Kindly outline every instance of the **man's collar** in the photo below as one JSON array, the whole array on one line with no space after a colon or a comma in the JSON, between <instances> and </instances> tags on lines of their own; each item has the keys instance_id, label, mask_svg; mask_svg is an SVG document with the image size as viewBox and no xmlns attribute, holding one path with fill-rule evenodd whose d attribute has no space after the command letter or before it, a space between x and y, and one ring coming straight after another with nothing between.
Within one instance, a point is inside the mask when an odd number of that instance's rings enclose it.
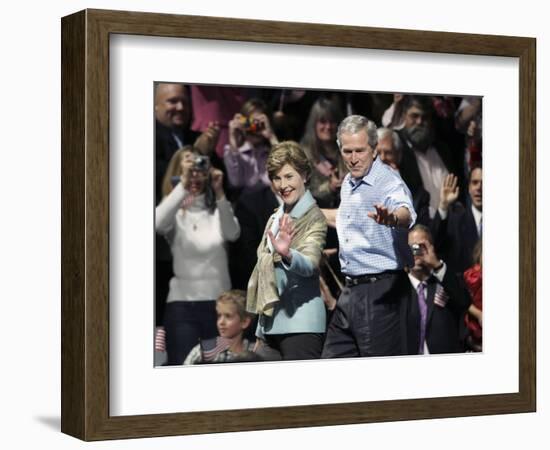
<instances>
[{"instance_id":1,"label":"man's collar","mask_svg":"<svg viewBox=\"0 0 550 450\"><path fill-rule=\"evenodd\" d=\"M482 216L482 211L478 210L471 201L470 203L471 203L470 207L475 221L478 223Z\"/></svg>"},{"instance_id":2,"label":"man's collar","mask_svg":"<svg viewBox=\"0 0 550 450\"><path fill-rule=\"evenodd\" d=\"M410 281L415 290L418 288L419 284L423 282L424 283L427 285L428 284L431 277L432 277L433 273L428 276L425 280L421 280L417 278L411 273L409 271L408 276Z\"/></svg>"}]
</instances>

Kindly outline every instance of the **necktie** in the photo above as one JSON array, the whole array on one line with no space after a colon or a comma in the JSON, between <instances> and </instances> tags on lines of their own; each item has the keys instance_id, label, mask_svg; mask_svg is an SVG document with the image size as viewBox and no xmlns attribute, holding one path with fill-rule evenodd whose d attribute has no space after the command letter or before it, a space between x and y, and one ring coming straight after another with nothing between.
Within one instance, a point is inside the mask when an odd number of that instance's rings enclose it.
<instances>
[{"instance_id":1,"label":"necktie","mask_svg":"<svg viewBox=\"0 0 550 450\"><path fill-rule=\"evenodd\" d=\"M172 136L174 139L178 147L179 148L183 147L183 142L178 135L174 132L172 132Z\"/></svg>"},{"instance_id":2,"label":"necktie","mask_svg":"<svg viewBox=\"0 0 550 450\"><path fill-rule=\"evenodd\" d=\"M423 282L418 285L417 289L418 299L418 303L420 314L420 334L419 347L418 354L424 354L425 333L426 329L427 311L427 307L425 295L425 291L426 283Z\"/></svg>"}]
</instances>

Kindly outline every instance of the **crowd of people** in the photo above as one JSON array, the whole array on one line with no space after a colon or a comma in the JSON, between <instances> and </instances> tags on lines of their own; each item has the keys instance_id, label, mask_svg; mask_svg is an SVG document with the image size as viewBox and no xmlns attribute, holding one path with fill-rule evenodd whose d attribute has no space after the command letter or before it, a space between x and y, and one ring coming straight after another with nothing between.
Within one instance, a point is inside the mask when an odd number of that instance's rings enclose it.
<instances>
[{"instance_id":1,"label":"crowd of people","mask_svg":"<svg viewBox=\"0 0 550 450\"><path fill-rule=\"evenodd\" d=\"M155 83L156 247L155 275L156 365L168 365L447 353L482 351L482 108L481 98L286 89L270 89Z\"/></svg>"}]
</instances>

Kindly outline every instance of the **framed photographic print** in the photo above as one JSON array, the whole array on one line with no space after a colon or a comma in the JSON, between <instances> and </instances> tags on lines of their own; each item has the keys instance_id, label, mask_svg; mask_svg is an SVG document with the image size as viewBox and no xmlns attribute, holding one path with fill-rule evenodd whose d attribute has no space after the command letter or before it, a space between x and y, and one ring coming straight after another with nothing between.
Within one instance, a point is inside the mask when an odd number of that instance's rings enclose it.
<instances>
[{"instance_id":1,"label":"framed photographic print","mask_svg":"<svg viewBox=\"0 0 550 450\"><path fill-rule=\"evenodd\" d=\"M62 431L85 440L95 440L314 426L535 411L536 402L535 281L535 40L527 38L262 21L113 11L87 10L62 18ZM282 119L291 117L289 105L310 97L305 114L321 97L337 105L344 115L358 112L384 124L384 112L416 92L429 100L439 118L452 111L447 121L454 124L464 98L478 105L480 123L460 137L462 145L476 135L483 144L483 241L484 312L483 351L442 355L322 359L298 361L167 366L153 358L160 314L154 307L159 283L159 249L154 235L164 177L170 193L182 180L180 171L166 176L171 154L163 167L155 150L162 113L171 114L160 107L161 90L170 85L185 85L197 109L202 98L207 113L186 118L193 135L175 137L178 148L187 143L199 148L212 127L219 136L208 152L207 164L224 166L233 128L240 127L250 134L266 131L266 122L236 108L257 97L270 107L269 124L281 137L297 140L303 135ZM226 196L237 210L240 185L225 172ZM208 100L216 96L235 103L224 113L208 110ZM204 160L193 158L193 171L200 172ZM500 224L503 204L507 210L506 231ZM245 258L239 247L229 258ZM461 195L467 196L468 182L463 182ZM466 167L473 159L456 158ZM307 127L304 114L297 115Z\"/></svg>"}]
</instances>

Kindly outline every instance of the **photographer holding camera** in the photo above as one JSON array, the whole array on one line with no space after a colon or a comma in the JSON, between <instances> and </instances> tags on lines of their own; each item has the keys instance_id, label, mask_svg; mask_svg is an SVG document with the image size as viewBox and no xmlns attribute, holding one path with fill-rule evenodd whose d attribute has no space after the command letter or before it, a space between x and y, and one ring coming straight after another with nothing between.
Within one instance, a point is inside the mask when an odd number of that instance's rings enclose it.
<instances>
[{"instance_id":1,"label":"photographer holding camera","mask_svg":"<svg viewBox=\"0 0 550 450\"><path fill-rule=\"evenodd\" d=\"M470 298L460 277L453 273L437 255L434 248L432 235L426 226L418 224L409 231L408 242L415 264L408 270L409 285L401 294L401 313L405 353L410 354L454 353L464 351L464 346L461 338L463 334L463 317L470 303Z\"/></svg>"},{"instance_id":2,"label":"photographer holding camera","mask_svg":"<svg viewBox=\"0 0 550 450\"><path fill-rule=\"evenodd\" d=\"M189 146L177 151L171 159L163 181L163 199L155 210L155 227L157 232L166 238L172 251L174 276L170 282L164 318L166 337L167 365L181 365L189 352L202 339L209 339L217 336L215 300L221 293L231 288L228 267L228 260L225 242L237 240L240 234L240 227L229 202L225 197L223 186L223 172L211 167L209 159Z\"/></svg>"},{"instance_id":3,"label":"photographer holding camera","mask_svg":"<svg viewBox=\"0 0 550 450\"><path fill-rule=\"evenodd\" d=\"M235 114L234 118L229 123L229 143L224 150L224 159L230 186L245 191L252 190L259 185L270 186L270 182L266 168L266 161L272 146L278 143L277 138L273 131L269 120L266 114L267 108L264 102L259 99L250 99L242 107L240 113Z\"/></svg>"}]
</instances>

